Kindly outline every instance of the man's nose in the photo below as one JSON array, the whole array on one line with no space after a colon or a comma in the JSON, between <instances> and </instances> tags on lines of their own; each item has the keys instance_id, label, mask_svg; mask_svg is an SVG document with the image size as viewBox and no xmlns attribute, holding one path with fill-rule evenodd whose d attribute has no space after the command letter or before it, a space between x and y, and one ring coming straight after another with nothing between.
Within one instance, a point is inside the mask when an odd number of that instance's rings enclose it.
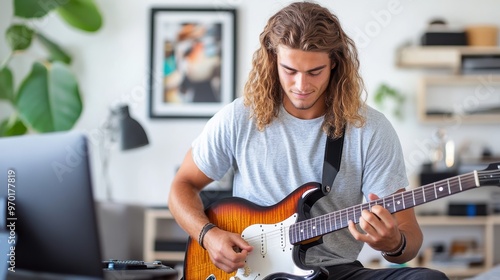
<instances>
[{"instance_id":1,"label":"man's nose","mask_svg":"<svg viewBox=\"0 0 500 280\"><path fill-rule=\"evenodd\" d=\"M303 91L306 89L307 85L307 74L303 73L297 73L296 78L295 84L298 90Z\"/></svg>"}]
</instances>

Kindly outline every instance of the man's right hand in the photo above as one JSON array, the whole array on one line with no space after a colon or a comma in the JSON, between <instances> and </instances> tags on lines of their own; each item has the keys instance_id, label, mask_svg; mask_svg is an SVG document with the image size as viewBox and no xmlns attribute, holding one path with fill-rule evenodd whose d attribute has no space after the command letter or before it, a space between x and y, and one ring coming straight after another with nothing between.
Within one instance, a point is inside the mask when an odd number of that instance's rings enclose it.
<instances>
[{"instance_id":1,"label":"man's right hand","mask_svg":"<svg viewBox=\"0 0 500 280\"><path fill-rule=\"evenodd\" d=\"M203 244L209 254L210 258L214 265L228 273L234 272L239 268L243 268L248 254L253 250L253 247L251 246L238 234L222 230L216 227L207 232L203 240Z\"/></svg>"}]
</instances>

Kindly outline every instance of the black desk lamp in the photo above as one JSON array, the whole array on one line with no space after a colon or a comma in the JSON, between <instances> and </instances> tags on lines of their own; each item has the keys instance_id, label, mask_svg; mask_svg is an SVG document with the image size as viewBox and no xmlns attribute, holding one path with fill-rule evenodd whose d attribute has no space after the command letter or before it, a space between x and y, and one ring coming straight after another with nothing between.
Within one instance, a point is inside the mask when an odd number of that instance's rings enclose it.
<instances>
[{"instance_id":1,"label":"black desk lamp","mask_svg":"<svg viewBox=\"0 0 500 280\"><path fill-rule=\"evenodd\" d=\"M101 149L103 173L105 177L107 200L112 201L111 183L110 183L108 170L109 162L109 157L111 145L115 142L120 142L120 150L129 150L141 147L150 144L146 133L143 127L134 119L130 115L129 109L128 105L120 105L111 110L110 114L104 125L104 138L102 142Z\"/></svg>"},{"instance_id":2,"label":"black desk lamp","mask_svg":"<svg viewBox=\"0 0 500 280\"><path fill-rule=\"evenodd\" d=\"M128 105L123 105L112 111L112 114L115 114L118 119L118 128L120 135L121 150L127 150L136 148L144 146L149 144L148 138L142 126L134 119L130 116L129 109Z\"/></svg>"}]
</instances>

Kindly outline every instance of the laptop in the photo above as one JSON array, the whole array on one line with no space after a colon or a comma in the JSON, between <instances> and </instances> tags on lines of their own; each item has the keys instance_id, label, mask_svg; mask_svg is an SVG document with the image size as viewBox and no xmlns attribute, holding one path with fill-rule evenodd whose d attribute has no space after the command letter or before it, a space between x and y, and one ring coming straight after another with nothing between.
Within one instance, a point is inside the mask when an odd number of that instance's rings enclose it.
<instances>
[{"instance_id":1,"label":"laptop","mask_svg":"<svg viewBox=\"0 0 500 280\"><path fill-rule=\"evenodd\" d=\"M4 211L0 211L0 220L3 224L0 231L0 254L6 261L0 269L0 279L75 279L117 279L116 271L104 270L92 186L88 144L87 137L82 133L73 131L0 138L0 184L4 186L0 192L0 200ZM175 280L178 274L173 268L164 267L159 271ZM120 275L125 277L125 271L121 271Z\"/></svg>"}]
</instances>

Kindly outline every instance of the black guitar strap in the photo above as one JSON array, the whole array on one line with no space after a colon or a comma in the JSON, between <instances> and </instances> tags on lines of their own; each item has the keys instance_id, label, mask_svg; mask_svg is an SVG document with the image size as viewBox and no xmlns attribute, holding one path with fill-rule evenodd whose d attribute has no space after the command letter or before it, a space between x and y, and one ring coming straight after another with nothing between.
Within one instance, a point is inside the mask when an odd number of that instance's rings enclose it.
<instances>
[{"instance_id":1,"label":"black guitar strap","mask_svg":"<svg viewBox=\"0 0 500 280\"><path fill-rule=\"evenodd\" d=\"M337 174L340 169L343 147L345 131L345 127L341 137L334 139L327 136L323 168L322 183L323 189L329 190L332 186Z\"/></svg>"}]
</instances>

